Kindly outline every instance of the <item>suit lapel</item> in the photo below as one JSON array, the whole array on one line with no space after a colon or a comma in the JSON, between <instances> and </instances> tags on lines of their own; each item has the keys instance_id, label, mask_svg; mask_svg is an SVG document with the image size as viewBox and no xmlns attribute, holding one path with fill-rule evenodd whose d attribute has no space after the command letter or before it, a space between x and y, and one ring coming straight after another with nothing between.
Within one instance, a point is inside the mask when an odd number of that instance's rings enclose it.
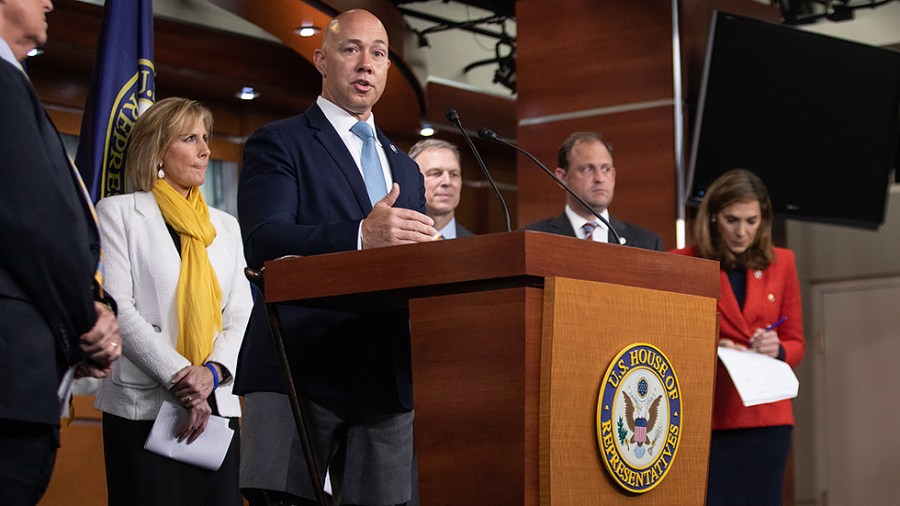
<instances>
[{"instance_id":1,"label":"suit lapel","mask_svg":"<svg viewBox=\"0 0 900 506\"><path fill-rule=\"evenodd\" d=\"M747 288L746 299L743 314L744 319L749 331L749 325L760 326L764 325L765 316L763 312L768 301L768 279L771 274L771 269L765 270L748 270L746 284Z\"/></svg>"},{"instance_id":2,"label":"suit lapel","mask_svg":"<svg viewBox=\"0 0 900 506\"><path fill-rule=\"evenodd\" d=\"M180 270L181 260L180 255L170 234L154 197L151 192L134 192L134 200L135 210L142 218L142 225L144 229L144 235L150 238L146 254L152 265L156 263L166 267L173 266L176 272L176 280Z\"/></svg>"},{"instance_id":3,"label":"suit lapel","mask_svg":"<svg viewBox=\"0 0 900 506\"><path fill-rule=\"evenodd\" d=\"M632 245L632 241L629 236L629 232L627 224L610 216L609 221L611 226L614 228L620 239L624 239L626 241L622 245ZM613 237L609 237L610 239Z\"/></svg>"},{"instance_id":4,"label":"suit lapel","mask_svg":"<svg viewBox=\"0 0 900 506\"><path fill-rule=\"evenodd\" d=\"M565 212L562 213L562 214L552 219L550 224L555 230L556 234L572 237L577 237L577 236Z\"/></svg>"},{"instance_id":5,"label":"suit lapel","mask_svg":"<svg viewBox=\"0 0 900 506\"><path fill-rule=\"evenodd\" d=\"M386 155L389 165L389 169L391 173L393 181L400 184L403 173L397 169L400 167L399 151L394 145L376 125L376 135Z\"/></svg>"},{"instance_id":6,"label":"suit lapel","mask_svg":"<svg viewBox=\"0 0 900 506\"><path fill-rule=\"evenodd\" d=\"M93 204L80 176L71 159L66 152L64 141L46 111L26 74L17 68L15 73L20 76L28 92L35 107L42 138L51 159L57 159L57 155L52 153L58 153L58 157L65 160L67 174L63 180L72 182L76 189L77 204L86 217L87 233L92 244L99 244L99 231L96 213ZM97 281L99 286L100 279L98 276ZM97 261L101 261L98 256Z\"/></svg>"},{"instance_id":7,"label":"suit lapel","mask_svg":"<svg viewBox=\"0 0 900 506\"><path fill-rule=\"evenodd\" d=\"M409 179L406 175L413 175L418 178L419 171L406 171L402 170L406 162L403 155L400 151L386 136L376 125L376 134L383 148L387 158L393 182L397 183L400 187L400 196L397 201L401 203L401 206L413 209L417 207L414 203L408 191L415 186L415 182Z\"/></svg>"},{"instance_id":8,"label":"suit lapel","mask_svg":"<svg viewBox=\"0 0 900 506\"><path fill-rule=\"evenodd\" d=\"M720 286L729 288L721 291L719 303L722 309L721 313L721 317L728 320L734 328L739 329L743 335L749 338L750 333L746 319L738 303L727 274L725 270L720 270ZM749 287L749 277L748 282L747 293L745 297L745 309L749 304L751 295Z\"/></svg>"},{"instance_id":9,"label":"suit lapel","mask_svg":"<svg viewBox=\"0 0 900 506\"><path fill-rule=\"evenodd\" d=\"M48 152L51 152L51 158L56 158L52 153L57 152L60 158L66 160L67 179L72 181L76 188L83 210L89 219L92 240L96 241L99 236L96 215L90 197L76 168L67 154L64 141L47 113L27 75L20 69L15 69L15 73L22 81L24 86L28 91L38 119L40 131Z\"/></svg>"},{"instance_id":10,"label":"suit lapel","mask_svg":"<svg viewBox=\"0 0 900 506\"><path fill-rule=\"evenodd\" d=\"M367 216L372 208L365 185L365 182L353 158L343 141L318 106L314 104L305 112L310 127L317 131L315 136L322 144L325 150L330 156L334 163L344 176L352 190L353 194L363 213Z\"/></svg>"}]
</instances>

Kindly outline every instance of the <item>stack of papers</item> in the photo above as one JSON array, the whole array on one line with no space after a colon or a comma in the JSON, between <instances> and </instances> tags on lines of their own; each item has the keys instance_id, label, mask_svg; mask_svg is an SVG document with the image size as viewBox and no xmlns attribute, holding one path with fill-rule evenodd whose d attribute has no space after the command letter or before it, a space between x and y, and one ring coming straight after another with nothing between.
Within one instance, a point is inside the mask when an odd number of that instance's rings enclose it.
<instances>
[{"instance_id":1,"label":"stack of papers","mask_svg":"<svg viewBox=\"0 0 900 506\"><path fill-rule=\"evenodd\" d=\"M750 350L744 351L727 348L719 346L718 351L718 356L727 370L740 396L745 407L795 398L798 394L799 382L791 367L785 362Z\"/></svg>"},{"instance_id":2,"label":"stack of papers","mask_svg":"<svg viewBox=\"0 0 900 506\"><path fill-rule=\"evenodd\" d=\"M234 432L228 425L228 419L211 415L205 431L194 441L188 445L187 439L179 442L176 435L177 431L184 424L188 417L187 409L164 400L144 447L147 450L162 456L210 470L218 470L223 461L231 442Z\"/></svg>"}]
</instances>

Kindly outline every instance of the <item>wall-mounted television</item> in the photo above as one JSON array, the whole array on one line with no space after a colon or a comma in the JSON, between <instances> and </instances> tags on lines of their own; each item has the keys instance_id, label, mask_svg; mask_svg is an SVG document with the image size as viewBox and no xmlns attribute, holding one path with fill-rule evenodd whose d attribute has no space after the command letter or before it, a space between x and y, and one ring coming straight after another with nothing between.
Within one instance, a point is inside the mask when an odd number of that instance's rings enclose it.
<instances>
[{"instance_id":1,"label":"wall-mounted television","mask_svg":"<svg viewBox=\"0 0 900 506\"><path fill-rule=\"evenodd\" d=\"M740 167L755 171L768 186L776 213L784 217L870 228L875 228L883 222L890 175L900 156L900 53L889 50L807 32L799 29L717 12L713 17L707 49L702 86L694 128L691 162L688 175L688 204L698 204L714 179L731 168Z\"/></svg>"}]
</instances>

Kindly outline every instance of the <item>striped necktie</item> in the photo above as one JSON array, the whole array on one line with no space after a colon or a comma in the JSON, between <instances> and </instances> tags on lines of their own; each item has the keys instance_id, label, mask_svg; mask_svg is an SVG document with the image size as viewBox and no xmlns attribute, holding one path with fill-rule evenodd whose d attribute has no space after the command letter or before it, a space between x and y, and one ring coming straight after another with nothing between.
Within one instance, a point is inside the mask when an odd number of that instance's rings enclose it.
<instances>
[{"instance_id":1,"label":"striped necktie","mask_svg":"<svg viewBox=\"0 0 900 506\"><path fill-rule=\"evenodd\" d=\"M584 239L587 240L592 241L594 232L597 228L597 224L594 222L586 222L581 228L584 233Z\"/></svg>"},{"instance_id":2,"label":"striped necktie","mask_svg":"<svg viewBox=\"0 0 900 506\"><path fill-rule=\"evenodd\" d=\"M370 201L373 206L387 194L386 182L376 147L376 141L373 129L365 122L359 121L349 130L364 141L361 156L361 163L367 191Z\"/></svg>"},{"instance_id":3,"label":"striped necktie","mask_svg":"<svg viewBox=\"0 0 900 506\"><path fill-rule=\"evenodd\" d=\"M93 219L95 225L99 230L99 222L96 211L89 193L73 160L66 154L68 164L81 190L83 200ZM102 248L101 250L98 265L94 275L95 280L97 284L98 296L104 298L103 286L102 263Z\"/></svg>"}]
</instances>

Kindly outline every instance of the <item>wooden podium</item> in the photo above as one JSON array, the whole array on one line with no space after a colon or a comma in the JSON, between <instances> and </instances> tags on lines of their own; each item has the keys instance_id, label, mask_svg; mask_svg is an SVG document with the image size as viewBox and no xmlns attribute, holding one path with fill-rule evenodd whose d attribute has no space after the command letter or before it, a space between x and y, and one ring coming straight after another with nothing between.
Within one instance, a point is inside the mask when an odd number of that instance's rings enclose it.
<instances>
[{"instance_id":1,"label":"wooden podium","mask_svg":"<svg viewBox=\"0 0 900 506\"><path fill-rule=\"evenodd\" d=\"M714 262L533 232L512 232L447 241L279 260L266 263L266 301L341 308L383 306L386 310L409 311L416 420L415 426L422 505L488 504L493 505L704 504L716 359L719 268ZM598 397L607 367L619 351L633 343L651 343L668 357L682 387L681 443L667 475L653 490L640 494L628 492L613 481L603 464L596 428Z\"/></svg>"}]
</instances>

